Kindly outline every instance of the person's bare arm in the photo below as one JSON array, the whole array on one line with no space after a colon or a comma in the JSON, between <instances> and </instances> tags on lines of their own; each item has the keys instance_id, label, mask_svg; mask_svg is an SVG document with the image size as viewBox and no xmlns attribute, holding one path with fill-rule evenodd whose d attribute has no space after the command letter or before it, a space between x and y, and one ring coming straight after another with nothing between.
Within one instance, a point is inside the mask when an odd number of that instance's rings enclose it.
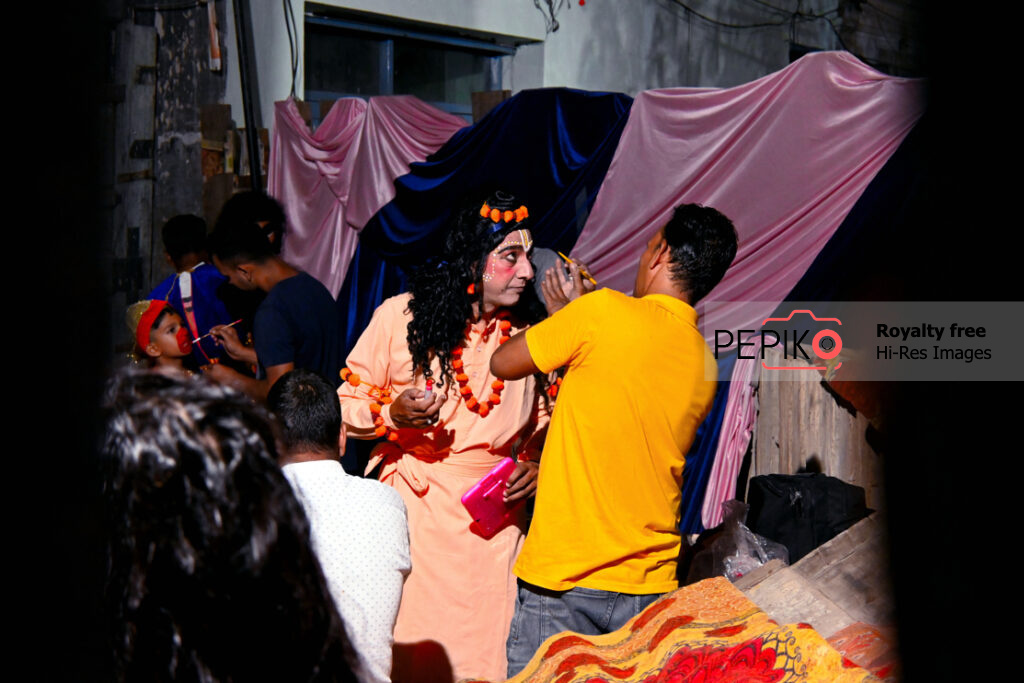
<instances>
[{"instance_id":1,"label":"person's bare arm","mask_svg":"<svg viewBox=\"0 0 1024 683\"><path fill-rule=\"evenodd\" d=\"M501 345L491 358L490 367L491 373L502 380L513 380L526 377L539 371L530 354L526 341L525 331L514 336L507 342Z\"/></svg>"},{"instance_id":2,"label":"person's bare arm","mask_svg":"<svg viewBox=\"0 0 1024 683\"><path fill-rule=\"evenodd\" d=\"M295 364L290 362L268 367L266 370L267 377L265 381L266 386L261 400L265 400L271 387L275 384L278 379L286 373L295 369Z\"/></svg>"},{"instance_id":3,"label":"person's bare arm","mask_svg":"<svg viewBox=\"0 0 1024 683\"><path fill-rule=\"evenodd\" d=\"M258 380L244 375L221 363L214 363L204 372L208 377L217 382L233 388L261 401L265 400L269 388L266 384L266 380Z\"/></svg>"},{"instance_id":4,"label":"person's bare arm","mask_svg":"<svg viewBox=\"0 0 1024 683\"><path fill-rule=\"evenodd\" d=\"M294 363L288 363L267 367L267 378L262 380L256 379L243 375L235 370L220 363L215 363L206 372L213 380L243 392L261 402L265 402L270 389L277 380L286 373L294 369Z\"/></svg>"}]
</instances>

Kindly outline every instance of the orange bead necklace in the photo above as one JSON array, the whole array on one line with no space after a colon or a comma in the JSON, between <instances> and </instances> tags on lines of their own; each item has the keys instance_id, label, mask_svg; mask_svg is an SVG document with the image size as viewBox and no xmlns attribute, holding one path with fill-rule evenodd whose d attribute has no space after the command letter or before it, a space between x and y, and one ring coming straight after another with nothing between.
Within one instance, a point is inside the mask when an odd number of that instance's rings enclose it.
<instances>
[{"instance_id":1,"label":"orange bead necklace","mask_svg":"<svg viewBox=\"0 0 1024 683\"><path fill-rule=\"evenodd\" d=\"M500 395L505 386L502 380L496 378L491 384L492 392L485 403L480 401L474 396L472 389L468 386L469 376L464 371L464 363L462 359L464 348L460 345L451 351L452 359L451 363L452 369L456 372L455 379L459 386L459 391L463 398L466 408L476 413L482 418L487 416L493 408L501 402ZM503 310L497 314L497 325L501 335L499 339L499 346L509 340L509 332L512 324L507 320L509 313ZM467 338L469 329L467 327Z\"/></svg>"}]
</instances>

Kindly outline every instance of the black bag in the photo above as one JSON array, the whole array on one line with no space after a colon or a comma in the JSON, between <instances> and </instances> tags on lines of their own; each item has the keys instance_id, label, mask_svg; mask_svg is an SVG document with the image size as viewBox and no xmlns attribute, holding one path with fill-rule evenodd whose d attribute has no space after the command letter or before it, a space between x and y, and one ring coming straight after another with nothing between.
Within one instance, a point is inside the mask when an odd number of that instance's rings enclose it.
<instances>
[{"instance_id":1,"label":"black bag","mask_svg":"<svg viewBox=\"0 0 1024 683\"><path fill-rule=\"evenodd\" d=\"M871 513L866 506L864 489L820 473L788 475L771 474L753 477L750 481L748 500L750 507L747 520L747 527L755 533L783 544L789 549L790 563L794 563L820 545L831 539Z\"/></svg>"}]
</instances>

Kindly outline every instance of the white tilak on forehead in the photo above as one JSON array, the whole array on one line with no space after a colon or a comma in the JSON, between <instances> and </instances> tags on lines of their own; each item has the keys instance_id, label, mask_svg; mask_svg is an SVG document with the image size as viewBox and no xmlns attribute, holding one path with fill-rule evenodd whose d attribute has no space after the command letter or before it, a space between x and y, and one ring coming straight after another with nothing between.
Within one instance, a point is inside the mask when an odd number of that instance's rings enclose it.
<instances>
[{"instance_id":1,"label":"white tilak on forehead","mask_svg":"<svg viewBox=\"0 0 1024 683\"><path fill-rule=\"evenodd\" d=\"M481 278L485 281L489 281L493 278L495 265L501 251L506 248L516 246L521 246L525 252L529 252L533 243L532 236L529 230L524 229L520 229L508 234L501 244L498 245L489 255L488 260L487 269Z\"/></svg>"},{"instance_id":2,"label":"white tilak on forehead","mask_svg":"<svg viewBox=\"0 0 1024 683\"><path fill-rule=\"evenodd\" d=\"M492 253L496 254L504 248L514 246L522 246L525 251L529 251L533 243L532 236L529 230L523 229L519 229L508 234L501 244L498 245Z\"/></svg>"}]
</instances>

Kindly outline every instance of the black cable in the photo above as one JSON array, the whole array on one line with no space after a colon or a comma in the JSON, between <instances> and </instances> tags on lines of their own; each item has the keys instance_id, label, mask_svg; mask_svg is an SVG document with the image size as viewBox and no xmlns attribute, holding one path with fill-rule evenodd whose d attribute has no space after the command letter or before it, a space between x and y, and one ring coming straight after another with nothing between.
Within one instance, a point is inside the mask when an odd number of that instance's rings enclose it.
<instances>
[{"instance_id":1,"label":"black cable","mask_svg":"<svg viewBox=\"0 0 1024 683\"><path fill-rule=\"evenodd\" d=\"M783 8L777 6L764 1L765 0L750 0L750 1L775 11L789 15L795 13L794 10Z\"/></svg>"},{"instance_id":2,"label":"black cable","mask_svg":"<svg viewBox=\"0 0 1024 683\"><path fill-rule=\"evenodd\" d=\"M290 95L294 99L296 88L296 80L298 68L298 61L296 45L298 41L298 33L295 24L290 0L283 0L282 6L285 17L285 21L289 44L291 63L291 86Z\"/></svg>"},{"instance_id":3,"label":"black cable","mask_svg":"<svg viewBox=\"0 0 1024 683\"><path fill-rule=\"evenodd\" d=\"M707 16L693 9L680 0L670 0L675 4L683 8L686 12L695 16L711 24L727 28L740 29L762 28L783 26L790 21L790 16L779 21L748 24L734 24L718 20Z\"/></svg>"},{"instance_id":4,"label":"black cable","mask_svg":"<svg viewBox=\"0 0 1024 683\"><path fill-rule=\"evenodd\" d=\"M206 3L197 1L198 2L162 5L155 4L151 5L139 4L130 4L128 7L134 11L170 11L187 10L196 8Z\"/></svg>"},{"instance_id":5,"label":"black cable","mask_svg":"<svg viewBox=\"0 0 1024 683\"><path fill-rule=\"evenodd\" d=\"M838 7L819 14L810 14L798 11L790 11L760 2L759 3L776 10L790 15L778 21L744 24L737 24L721 21L700 13L681 0L669 0L689 13L713 25L735 29L745 29L762 28L783 26L796 20L803 21L822 19L828 20L828 15L838 12Z\"/></svg>"}]
</instances>

